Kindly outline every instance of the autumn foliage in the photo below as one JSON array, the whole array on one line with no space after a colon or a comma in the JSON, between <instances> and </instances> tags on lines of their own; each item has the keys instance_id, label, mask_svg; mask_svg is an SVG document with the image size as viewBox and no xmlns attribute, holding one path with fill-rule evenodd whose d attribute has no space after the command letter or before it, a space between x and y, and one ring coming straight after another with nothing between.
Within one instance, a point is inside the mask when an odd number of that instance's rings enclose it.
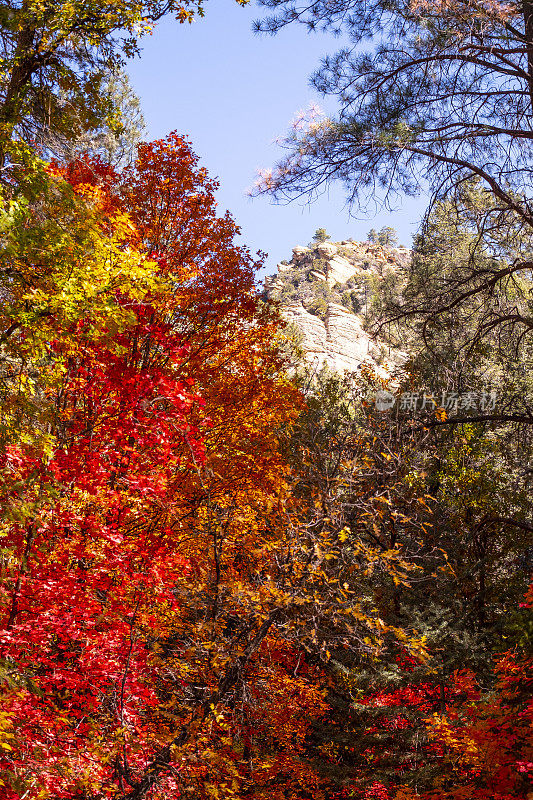
<instances>
[{"instance_id":1,"label":"autumn foliage","mask_svg":"<svg viewBox=\"0 0 533 800\"><path fill-rule=\"evenodd\" d=\"M216 188L185 139L175 134L138 147L136 160L121 170L95 156L45 162L25 142L4 137L0 231L0 500L3 512L0 524L0 797L9 800L169 800L176 798L246 800L532 800L532 589L523 600L530 568L528 497L511 482L494 435L472 422L440 433L408 412L381 414L369 399L376 390L398 387L366 363L355 376L303 375L294 369L294 349L278 311L260 295L255 276L263 260L234 242L239 230L229 214L217 215ZM432 6L441 14L513 15L514 4L441 2ZM412 391L417 377L407 366L398 379ZM428 3L412 2L412 13L426 15Z\"/></svg>"},{"instance_id":2,"label":"autumn foliage","mask_svg":"<svg viewBox=\"0 0 533 800\"><path fill-rule=\"evenodd\" d=\"M266 635L262 598L249 599L249 583L278 535L267 522L268 513L283 495L284 469L276 438L277 426L290 423L298 408L298 396L280 374L280 360L271 344L279 323L269 313L259 313L250 256L232 242L236 229L230 218L215 216L213 189L185 141L174 136L142 149L135 171L120 177L95 164L40 171L39 181L46 186L46 201L25 197L10 204L14 231L25 233L5 258L14 278L4 308L4 338L14 370L5 379L2 473L4 565L2 579L2 674L6 690L3 709L1 779L7 798L145 793L156 783L158 797L175 792L183 781L205 780L207 755L195 756L200 741L191 734L209 716L223 731L228 722L216 709ZM295 703L321 703L304 679ZM282 682L287 667L261 667ZM172 765L180 744L186 747L177 767ZM68 219L68 229L59 243L56 233ZM215 733L205 733L206 748Z\"/></svg>"}]
</instances>

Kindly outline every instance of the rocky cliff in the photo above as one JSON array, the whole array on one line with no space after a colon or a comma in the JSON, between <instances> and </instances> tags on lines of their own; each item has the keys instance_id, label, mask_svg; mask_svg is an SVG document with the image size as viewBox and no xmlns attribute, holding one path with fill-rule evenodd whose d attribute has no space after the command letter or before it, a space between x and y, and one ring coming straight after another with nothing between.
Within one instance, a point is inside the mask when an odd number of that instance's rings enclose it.
<instances>
[{"instance_id":1,"label":"rocky cliff","mask_svg":"<svg viewBox=\"0 0 533 800\"><path fill-rule=\"evenodd\" d=\"M338 243L323 242L307 247L294 247L291 261L280 262L277 267L277 274L266 278L264 283L266 297L281 301L283 317L298 328L301 338L301 346L309 363L318 370L324 366L341 373L358 369L362 363L370 363L383 377L407 359L406 354L389 346L386 341L371 336L364 327L364 321L369 305L381 282L391 273L408 264L411 252L405 248L387 248L373 244L350 241L343 241Z\"/></svg>"}]
</instances>

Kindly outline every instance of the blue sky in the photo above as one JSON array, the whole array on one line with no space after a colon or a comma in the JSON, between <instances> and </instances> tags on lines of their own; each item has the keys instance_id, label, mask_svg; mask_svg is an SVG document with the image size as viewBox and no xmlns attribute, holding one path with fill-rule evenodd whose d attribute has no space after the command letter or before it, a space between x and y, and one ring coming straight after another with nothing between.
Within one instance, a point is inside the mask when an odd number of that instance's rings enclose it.
<instances>
[{"instance_id":1,"label":"blue sky","mask_svg":"<svg viewBox=\"0 0 533 800\"><path fill-rule=\"evenodd\" d=\"M324 34L308 34L301 26L291 26L274 37L256 36L251 29L252 21L261 14L254 5L243 8L230 0L210 0L206 5L206 15L191 25L180 25L169 18L164 20L152 35L144 40L141 58L130 62L128 69L133 87L140 97L150 139L162 137L172 130L188 136L202 163L221 184L218 200L221 212L228 208L242 229L242 240L254 252L260 249L269 253L266 273L274 272L277 261L291 256L292 247L308 242L318 227L325 227L334 241L349 237L362 241L370 228L391 225L398 231L401 241L409 246L425 205L424 200L406 199L394 214L383 210L376 217L359 214L349 217L341 185L337 186L311 204L301 200L278 206L267 198L250 199L246 194L259 168L273 166L282 151L274 141L285 132L297 112L316 102L327 110L333 110L309 87L309 77L323 56L340 46L338 41Z\"/></svg>"}]
</instances>

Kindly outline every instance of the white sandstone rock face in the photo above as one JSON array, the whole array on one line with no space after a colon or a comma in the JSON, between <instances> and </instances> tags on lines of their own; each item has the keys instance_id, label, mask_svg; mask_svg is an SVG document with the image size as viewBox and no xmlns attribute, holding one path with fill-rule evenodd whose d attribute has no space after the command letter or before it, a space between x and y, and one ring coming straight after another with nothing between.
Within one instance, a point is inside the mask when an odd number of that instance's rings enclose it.
<instances>
[{"instance_id":1,"label":"white sandstone rock face","mask_svg":"<svg viewBox=\"0 0 533 800\"><path fill-rule=\"evenodd\" d=\"M327 281L329 286L332 287L337 283L341 284L345 283L359 271L355 265L346 258L340 255L335 255L328 261L327 268Z\"/></svg>"},{"instance_id":2,"label":"white sandstone rock face","mask_svg":"<svg viewBox=\"0 0 533 800\"><path fill-rule=\"evenodd\" d=\"M303 260L308 256L311 252L310 248L301 246L296 246L293 250L293 262L298 263Z\"/></svg>"},{"instance_id":3,"label":"white sandstone rock face","mask_svg":"<svg viewBox=\"0 0 533 800\"><path fill-rule=\"evenodd\" d=\"M383 379L388 377L408 360L408 354L390 346L384 341L371 336L363 327L362 317L349 309L356 307L364 308L371 285L370 279L379 280L389 272L407 266L412 253L404 248L385 248L365 242L345 241L339 244L323 242L311 247L295 246L290 264L277 264L277 274L264 279L266 297L278 299L283 290L289 298L281 308L283 318L297 327L301 335L301 346L307 362L317 371L326 365L338 373L353 372L368 363ZM324 309L323 302L327 303L324 319L306 309ZM291 283L291 272L294 268L300 283ZM317 258L325 265L317 269Z\"/></svg>"},{"instance_id":4,"label":"white sandstone rock face","mask_svg":"<svg viewBox=\"0 0 533 800\"><path fill-rule=\"evenodd\" d=\"M343 307L336 304L328 304L326 314L325 325L327 332L327 346L328 354L335 363L337 368L341 363L344 369L338 370L343 372L354 363L359 365L368 360L374 360L379 354L379 349L372 340L368 333L364 330L360 318Z\"/></svg>"},{"instance_id":5,"label":"white sandstone rock face","mask_svg":"<svg viewBox=\"0 0 533 800\"><path fill-rule=\"evenodd\" d=\"M327 357L327 333L325 324L320 318L306 311L301 303L291 303L283 307L282 312L283 317L289 322L297 326L302 337L301 346L305 354L306 360L315 368L319 370L323 367Z\"/></svg>"},{"instance_id":6,"label":"white sandstone rock face","mask_svg":"<svg viewBox=\"0 0 533 800\"><path fill-rule=\"evenodd\" d=\"M299 303L292 303L283 307L282 314L287 321L297 326L302 337L301 346L308 363L318 372L326 363L330 370L341 374L358 370L362 364L370 364L381 377L386 378L390 373L391 368L397 362L378 364L378 359L381 359L381 349L374 339L363 329L360 317L349 312L343 307L336 304L328 304L325 321L310 313ZM399 359L397 363L402 363L408 357L405 353L405 359Z\"/></svg>"},{"instance_id":7,"label":"white sandstone rock face","mask_svg":"<svg viewBox=\"0 0 533 800\"><path fill-rule=\"evenodd\" d=\"M379 345L362 326L361 318L343 307L336 304L328 304L325 322L327 334L327 352L326 361L337 373L353 372L365 364L371 365L379 376L385 378L390 374L386 364L380 364L381 358L381 349Z\"/></svg>"},{"instance_id":8,"label":"white sandstone rock face","mask_svg":"<svg viewBox=\"0 0 533 800\"><path fill-rule=\"evenodd\" d=\"M317 245L316 249L320 258L329 259L336 255L338 248L335 244L327 242L322 242Z\"/></svg>"}]
</instances>

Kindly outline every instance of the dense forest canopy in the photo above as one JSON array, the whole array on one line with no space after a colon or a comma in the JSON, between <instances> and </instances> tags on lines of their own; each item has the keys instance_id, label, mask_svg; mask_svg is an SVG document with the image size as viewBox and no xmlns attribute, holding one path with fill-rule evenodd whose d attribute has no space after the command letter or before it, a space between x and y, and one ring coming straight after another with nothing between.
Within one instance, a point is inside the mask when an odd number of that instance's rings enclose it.
<instances>
[{"instance_id":1,"label":"dense forest canopy","mask_svg":"<svg viewBox=\"0 0 533 800\"><path fill-rule=\"evenodd\" d=\"M177 798L240 800L531 800L533 767L533 593L531 292L530 121L533 90L533 10L529 4L491 0L342 0L299 7L284 0L266 0L277 15L261 23L269 32L296 20L313 27L346 27L354 45L325 62L314 83L340 97L338 120L316 120L292 137L293 152L265 182L267 191L300 193L340 177L354 200L362 190L415 190L423 180L434 196L411 256L369 282L355 307L368 334L386 329L388 345L406 350L398 370L377 370L367 361L352 372L311 371L283 317L283 300L265 296L255 279L262 262L236 241L237 223L216 208L217 182L202 168L186 136L173 132L155 142L144 142L142 113L123 71L141 36L167 14L182 22L204 13L200 4L103 2L9 2L0 7L3 70L0 79L0 681L0 796L9 800L173 800ZM394 230L371 231L365 246L386 252L397 244ZM306 250L311 260L335 247L320 227ZM474 414L467 398L490 395L491 405ZM302 267L292 288L298 293L308 277ZM423 407L394 398L432 397ZM375 400L384 395L394 400L385 410Z\"/></svg>"}]
</instances>

